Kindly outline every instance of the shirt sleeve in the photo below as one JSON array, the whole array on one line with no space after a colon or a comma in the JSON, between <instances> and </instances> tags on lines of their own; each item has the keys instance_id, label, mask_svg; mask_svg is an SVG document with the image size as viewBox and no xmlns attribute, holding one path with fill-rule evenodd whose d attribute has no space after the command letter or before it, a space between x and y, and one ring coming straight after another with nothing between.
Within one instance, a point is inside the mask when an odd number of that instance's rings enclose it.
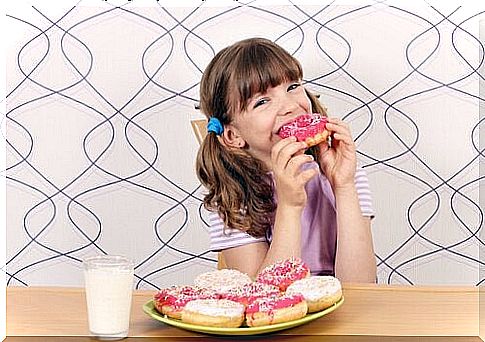
<instances>
[{"instance_id":1,"label":"shirt sleeve","mask_svg":"<svg viewBox=\"0 0 485 342\"><path fill-rule=\"evenodd\" d=\"M355 181L358 198L361 209L362 215L367 217L374 218L375 214L372 202L372 198L366 171L362 168L357 168L355 176Z\"/></svg>"},{"instance_id":2,"label":"shirt sleeve","mask_svg":"<svg viewBox=\"0 0 485 342\"><path fill-rule=\"evenodd\" d=\"M237 229L229 228L224 229L224 223L218 214L214 212L209 212L209 221L210 225L209 229L210 237L210 250L216 252L226 249L240 246L257 242L267 242L265 237L256 238L244 232Z\"/></svg>"}]
</instances>

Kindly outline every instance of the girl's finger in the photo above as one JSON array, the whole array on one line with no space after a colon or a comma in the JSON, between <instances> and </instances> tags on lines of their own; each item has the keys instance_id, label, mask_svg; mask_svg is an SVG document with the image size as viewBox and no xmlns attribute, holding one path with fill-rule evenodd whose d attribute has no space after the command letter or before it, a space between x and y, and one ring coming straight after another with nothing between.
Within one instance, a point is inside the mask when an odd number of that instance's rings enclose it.
<instances>
[{"instance_id":1,"label":"girl's finger","mask_svg":"<svg viewBox=\"0 0 485 342\"><path fill-rule=\"evenodd\" d=\"M333 134L333 138L335 141L342 142L350 146L352 146L355 144L351 136L347 134L335 133Z\"/></svg>"},{"instance_id":2,"label":"girl's finger","mask_svg":"<svg viewBox=\"0 0 485 342\"><path fill-rule=\"evenodd\" d=\"M309 180L316 176L320 172L318 167L311 168L302 172L298 175L298 183L299 181L301 185L305 185Z\"/></svg>"},{"instance_id":3,"label":"girl's finger","mask_svg":"<svg viewBox=\"0 0 485 342\"><path fill-rule=\"evenodd\" d=\"M274 160L272 156L273 165L277 166L281 168L286 168L289 161L292 157L298 154L303 154L304 150L307 148L307 144L304 142L299 142L293 141L289 143L284 145L275 150Z\"/></svg>"},{"instance_id":4,"label":"girl's finger","mask_svg":"<svg viewBox=\"0 0 485 342\"><path fill-rule=\"evenodd\" d=\"M303 164L313 161L315 159L310 155L303 154L292 157L289 161L288 161L286 169L291 175L296 176L300 173L300 168L301 168Z\"/></svg>"},{"instance_id":5,"label":"girl's finger","mask_svg":"<svg viewBox=\"0 0 485 342\"><path fill-rule=\"evenodd\" d=\"M291 136L276 143L273 147L271 151L271 161L274 166L278 165L277 164L277 159L278 159L282 149L283 149L290 144L296 142L296 137Z\"/></svg>"},{"instance_id":6,"label":"girl's finger","mask_svg":"<svg viewBox=\"0 0 485 342\"><path fill-rule=\"evenodd\" d=\"M341 121L337 121L339 122L328 122L326 125L326 129L330 131L331 132L336 132L341 133L348 132L349 136L350 134L350 130L349 125Z\"/></svg>"},{"instance_id":7,"label":"girl's finger","mask_svg":"<svg viewBox=\"0 0 485 342\"><path fill-rule=\"evenodd\" d=\"M332 117L328 117L327 120L328 123L340 125L347 125L347 123L341 119L340 118Z\"/></svg>"}]
</instances>

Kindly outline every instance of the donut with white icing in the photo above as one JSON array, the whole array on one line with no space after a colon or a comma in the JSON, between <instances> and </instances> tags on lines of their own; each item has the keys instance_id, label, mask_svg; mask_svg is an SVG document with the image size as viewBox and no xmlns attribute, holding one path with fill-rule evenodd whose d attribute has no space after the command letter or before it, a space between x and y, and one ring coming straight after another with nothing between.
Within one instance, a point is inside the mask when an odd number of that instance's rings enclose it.
<instances>
[{"instance_id":1,"label":"donut with white icing","mask_svg":"<svg viewBox=\"0 0 485 342\"><path fill-rule=\"evenodd\" d=\"M245 317L245 308L243 304L225 299L198 299L188 302L185 306L182 312L181 318L182 322L199 325L215 327L236 328L241 326Z\"/></svg>"},{"instance_id":2,"label":"donut with white icing","mask_svg":"<svg viewBox=\"0 0 485 342\"><path fill-rule=\"evenodd\" d=\"M286 291L288 286L297 280L310 276L310 270L307 264L305 263L299 258L291 257L293 258L286 259L267 266L257 275L256 281L264 284L268 284L278 286L282 292Z\"/></svg>"},{"instance_id":3,"label":"donut with white icing","mask_svg":"<svg viewBox=\"0 0 485 342\"><path fill-rule=\"evenodd\" d=\"M254 283L245 284L244 286L231 289L223 293L220 293L221 298L228 299L242 304L246 306L246 307L253 302L258 298L267 297L277 297L281 295L281 293L278 287L273 285L259 283L253 282Z\"/></svg>"},{"instance_id":4,"label":"donut with white icing","mask_svg":"<svg viewBox=\"0 0 485 342\"><path fill-rule=\"evenodd\" d=\"M196 286L213 290L217 292L225 292L231 289L243 286L252 282L252 279L246 274L234 269L221 269L207 272L200 274L195 278L194 283Z\"/></svg>"},{"instance_id":5,"label":"donut with white icing","mask_svg":"<svg viewBox=\"0 0 485 342\"><path fill-rule=\"evenodd\" d=\"M308 308L304 297L300 294L295 294L291 295L283 294L281 296L275 297L258 298L251 303L246 309L246 324L251 327L263 326L295 320L304 317L307 313Z\"/></svg>"},{"instance_id":6,"label":"donut with white icing","mask_svg":"<svg viewBox=\"0 0 485 342\"><path fill-rule=\"evenodd\" d=\"M312 276L307 278L296 281L287 288L286 293L289 294L302 294L306 301L308 306L308 313L320 311L335 304L342 296L342 290L340 281L336 278L332 276Z\"/></svg>"},{"instance_id":7,"label":"donut with white icing","mask_svg":"<svg viewBox=\"0 0 485 342\"><path fill-rule=\"evenodd\" d=\"M173 286L161 289L154 295L154 305L157 311L172 318L179 319L181 318L182 309L189 302L196 299L215 299L220 298L218 294L211 290L188 285L182 286L177 286Z\"/></svg>"},{"instance_id":8,"label":"donut with white icing","mask_svg":"<svg viewBox=\"0 0 485 342\"><path fill-rule=\"evenodd\" d=\"M311 114L304 114L297 117L290 122L283 125L278 131L278 135L283 139L294 135L298 141L305 141L309 147L320 143L327 140L329 132L326 128L327 118L321 114L317 113Z\"/></svg>"}]
</instances>

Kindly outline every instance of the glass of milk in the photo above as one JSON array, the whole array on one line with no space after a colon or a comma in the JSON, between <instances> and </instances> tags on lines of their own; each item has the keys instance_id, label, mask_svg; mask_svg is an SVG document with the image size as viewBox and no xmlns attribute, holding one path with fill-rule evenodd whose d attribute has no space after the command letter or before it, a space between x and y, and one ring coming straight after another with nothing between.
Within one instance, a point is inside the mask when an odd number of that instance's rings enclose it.
<instances>
[{"instance_id":1,"label":"glass of milk","mask_svg":"<svg viewBox=\"0 0 485 342\"><path fill-rule=\"evenodd\" d=\"M91 334L101 339L113 340L125 338L128 334L131 308L134 274L134 266L133 262L123 256L105 255L91 257L86 259L83 263L87 306L89 327Z\"/></svg>"}]
</instances>

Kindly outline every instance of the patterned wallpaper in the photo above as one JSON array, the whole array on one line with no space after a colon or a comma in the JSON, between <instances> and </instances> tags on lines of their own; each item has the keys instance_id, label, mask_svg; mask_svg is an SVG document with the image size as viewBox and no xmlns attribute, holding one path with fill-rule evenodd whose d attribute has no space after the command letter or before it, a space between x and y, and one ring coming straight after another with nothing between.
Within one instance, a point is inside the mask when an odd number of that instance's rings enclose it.
<instances>
[{"instance_id":1,"label":"patterned wallpaper","mask_svg":"<svg viewBox=\"0 0 485 342\"><path fill-rule=\"evenodd\" d=\"M6 111L3 119L6 135L6 164L2 174L7 182L6 225L7 244L6 271L8 285L82 285L81 260L87 256L104 253L127 255L136 261L136 288L152 289L176 283L190 283L196 274L216 267L216 255L208 250L207 214L200 205L204 192L195 176L194 161L198 146L189 121L203 116L196 110L201 73L215 52L237 40L252 36L264 36L279 43L303 63L306 85L320 96L332 116L340 117L350 123L358 149L359 162L369 175L376 213L373 228L379 282L401 284L481 284L479 250L482 246L483 210L479 201L479 190L482 186L484 147L479 135L484 123L478 107L484 108L483 79L484 36L478 26L484 15L485 5L453 5L448 3L419 1L406 5L401 1L318 2L279 1L194 1L175 7L164 1L80 1L51 5L44 1L33 1L6 8Z\"/></svg>"}]
</instances>

